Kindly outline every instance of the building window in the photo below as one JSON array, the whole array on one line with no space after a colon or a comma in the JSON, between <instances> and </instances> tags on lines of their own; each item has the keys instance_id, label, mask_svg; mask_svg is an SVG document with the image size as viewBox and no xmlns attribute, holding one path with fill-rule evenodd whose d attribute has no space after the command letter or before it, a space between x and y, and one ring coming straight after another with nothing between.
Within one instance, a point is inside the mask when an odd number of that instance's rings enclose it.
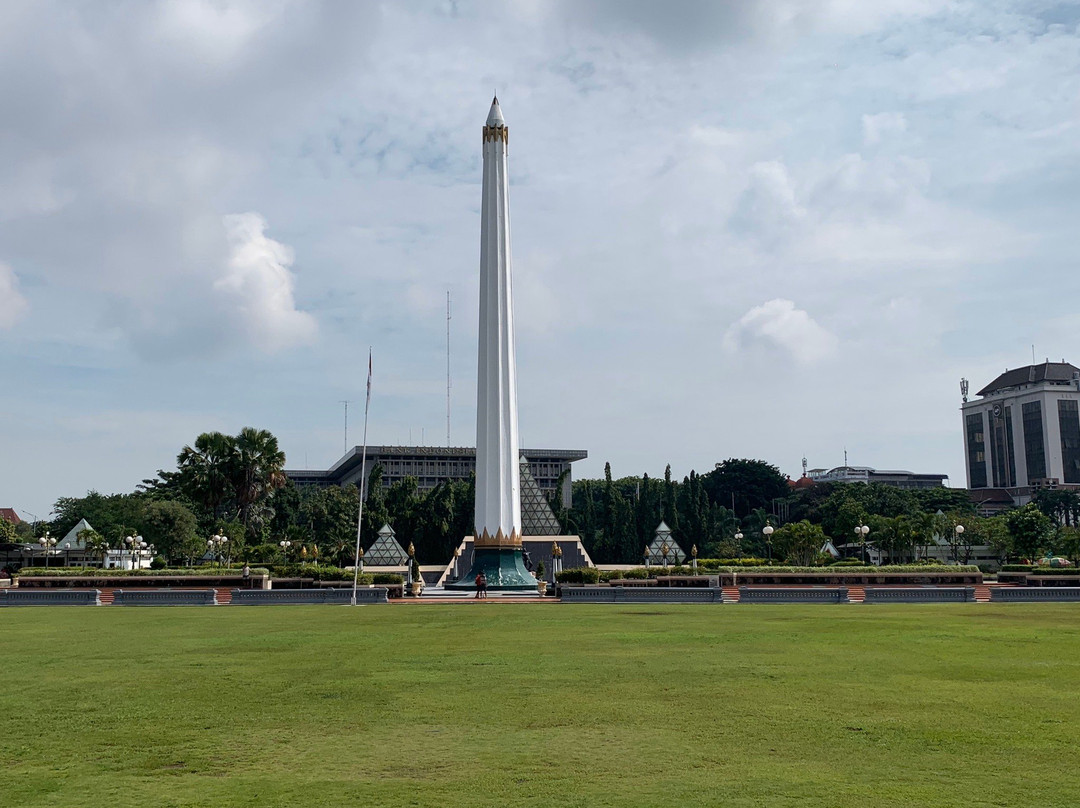
<instances>
[{"instance_id":1,"label":"building window","mask_svg":"<svg viewBox=\"0 0 1080 808\"><path fill-rule=\"evenodd\" d=\"M1059 399L1058 404L1062 452L1063 474L1063 483L1080 483L1080 409L1076 400Z\"/></svg>"},{"instance_id":2,"label":"building window","mask_svg":"<svg viewBox=\"0 0 1080 808\"><path fill-rule=\"evenodd\" d=\"M1023 434L1027 469L1028 485L1032 480L1047 478L1046 467L1043 422L1040 400L1022 404Z\"/></svg>"},{"instance_id":3,"label":"building window","mask_svg":"<svg viewBox=\"0 0 1080 808\"><path fill-rule=\"evenodd\" d=\"M969 479L971 488L987 488L987 478L984 460L985 446L984 442L983 419L982 412L968 415L966 419L967 442L968 446Z\"/></svg>"}]
</instances>

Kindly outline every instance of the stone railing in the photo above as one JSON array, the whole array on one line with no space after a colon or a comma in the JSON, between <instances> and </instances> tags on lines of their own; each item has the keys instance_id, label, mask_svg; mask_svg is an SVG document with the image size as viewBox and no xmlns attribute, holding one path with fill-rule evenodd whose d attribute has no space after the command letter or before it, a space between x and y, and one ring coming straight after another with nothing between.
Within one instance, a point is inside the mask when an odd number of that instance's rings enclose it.
<instances>
[{"instance_id":1,"label":"stone railing","mask_svg":"<svg viewBox=\"0 0 1080 808\"><path fill-rule=\"evenodd\" d=\"M122 590L118 589L113 592L113 605L138 606L176 606L217 605L215 589L195 590L167 589L163 590Z\"/></svg>"},{"instance_id":2,"label":"stone railing","mask_svg":"<svg viewBox=\"0 0 1080 808\"><path fill-rule=\"evenodd\" d=\"M1025 602L1080 601L1080 587L1052 586L1054 587L995 587L991 589L991 602Z\"/></svg>"},{"instance_id":3,"label":"stone railing","mask_svg":"<svg viewBox=\"0 0 1080 808\"><path fill-rule=\"evenodd\" d=\"M974 587L936 587L907 588L903 587L866 587L864 603L913 602L974 602Z\"/></svg>"},{"instance_id":4,"label":"stone railing","mask_svg":"<svg viewBox=\"0 0 1080 808\"><path fill-rule=\"evenodd\" d=\"M320 589L310 589L232 590L232 605L319 604L351 604L352 589ZM357 604L388 603L387 589L383 587L364 587L356 589Z\"/></svg>"},{"instance_id":5,"label":"stone railing","mask_svg":"<svg viewBox=\"0 0 1080 808\"><path fill-rule=\"evenodd\" d=\"M96 589L58 590L37 590L5 589L0 592L0 606L77 605L98 605L100 592Z\"/></svg>"},{"instance_id":6,"label":"stone railing","mask_svg":"<svg viewBox=\"0 0 1080 808\"><path fill-rule=\"evenodd\" d=\"M559 590L562 602L602 603L722 603L721 590L712 588L652 587L625 587L618 586L562 585Z\"/></svg>"},{"instance_id":7,"label":"stone railing","mask_svg":"<svg viewBox=\"0 0 1080 808\"><path fill-rule=\"evenodd\" d=\"M811 589L807 588L786 587L782 588L755 588L739 586L739 603L848 603L848 587L815 588Z\"/></svg>"}]
</instances>

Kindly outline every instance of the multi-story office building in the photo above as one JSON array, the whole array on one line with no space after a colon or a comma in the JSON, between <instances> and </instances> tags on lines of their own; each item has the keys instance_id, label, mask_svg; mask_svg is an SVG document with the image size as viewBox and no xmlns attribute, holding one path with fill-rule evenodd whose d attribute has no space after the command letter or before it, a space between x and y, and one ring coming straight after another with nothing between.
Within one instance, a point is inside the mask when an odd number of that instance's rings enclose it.
<instances>
[{"instance_id":1,"label":"multi-story office building","mask_svg":"<svg viewBox=\"0 0 1080 808\"><path fill-rule=\"evenodd\" d=\"M366 464L361 469L362 447L355 447L347 453L328 470L286 470L286 475L297 485L359 485L360 479L368 477L376 464L382 467L383 484L389 486L408 477L416 478L419 491L430 490L443 480L467 479L475 470L475 448L419 446L404 447L382 446L368 446ZM527 458L531 474L544 495L552 495L564 472L570 472L570 463L587 457L587 451L559 449L524 449L521 453ZM568 507L571 502L571 474L567 473L562 482L562 500Z\"/></svg>"},{"instance_id":2,"label":"multi-story office building","mask_svg":"<svg viewBox=\"0 0 1080 808\"><path fill-rule=\"evenodd\" d=\"M967 381L962 382L964 397L962 409L968 489L1005 489L1017 504L1024 504L1039 487L1080 487L1080 369L1068 363L1044 363L1006 371L977 393L977 399L967 401Z\"/></svg>"},{"instance_id":3,"label":"multi-story office building","mask_svg":"<svg viewBox=\"0 0 1080 808\"><path fill-rule=\"evenodd\" d=\"M812 469L807 472L808 478L815 483L836 482L869 484L874 483L905 489L939 488L944 486L949 475L917 473L901 470L879 470L868 467L856 466L842 466L831 469Z\"/></svg>"}]
</instances>

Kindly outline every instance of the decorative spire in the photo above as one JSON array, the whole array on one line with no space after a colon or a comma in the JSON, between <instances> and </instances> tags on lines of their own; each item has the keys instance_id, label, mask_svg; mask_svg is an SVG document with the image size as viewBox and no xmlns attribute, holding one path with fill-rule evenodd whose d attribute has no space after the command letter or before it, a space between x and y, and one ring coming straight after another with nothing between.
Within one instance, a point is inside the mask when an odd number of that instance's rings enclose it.
<instances>
[{"instance_id":1,"label":"decorative spire","mask_svg":"<svg viewBox=\"0 0 1080 808\"><path fill-rule=\"evenodd\" d=\"M485 126L494 127L505 127L505 122L497 97L494 97Z\"/></svg>"}]
</instances>

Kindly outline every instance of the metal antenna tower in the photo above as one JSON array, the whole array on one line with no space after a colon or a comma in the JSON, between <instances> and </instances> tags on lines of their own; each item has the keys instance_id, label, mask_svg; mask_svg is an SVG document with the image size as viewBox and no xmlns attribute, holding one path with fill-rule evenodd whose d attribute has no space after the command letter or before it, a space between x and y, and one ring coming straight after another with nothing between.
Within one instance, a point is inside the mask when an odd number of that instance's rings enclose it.
<instances>
[{"instance_id":1,"label":"metal antenna tower","mask_svg":"<svg viewBox=\"0 0 1080 808\"><path fill-rule=\"evenodd\" d=\"M450 290L447 290L446 297L446 372L447 376L446 395L447 399L446 404L447 447L451 447L451 374L450 333L451 311L451 297Z\"/></svg>"},{"instance_id":2,"label":"metal antenna tower","mask_svg":"<svg viewBox=\"0 0 1080 808\"><path fill-rule=\"evenodd\" d=\"M348 453L348 406L350 402L349 400L340 400L338 401L344 405L344 453Z\"/></svg>"}]
</instances>

